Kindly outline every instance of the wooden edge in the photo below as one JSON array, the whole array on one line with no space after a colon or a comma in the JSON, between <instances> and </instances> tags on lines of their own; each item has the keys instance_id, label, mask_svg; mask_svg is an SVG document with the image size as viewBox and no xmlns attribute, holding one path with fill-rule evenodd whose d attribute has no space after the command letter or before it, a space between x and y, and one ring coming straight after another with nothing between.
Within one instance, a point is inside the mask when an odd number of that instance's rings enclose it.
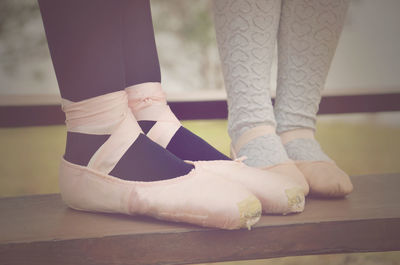
<instances>
[{"instance_id":1,"label":"wooden edge","mask_svg":"<svg viewBox=\"0 0 400 265\"><path fill-rule=\"evenodd\" d=\"M13 201L19 201L12 207L4 207L4 212L14 217L14 223L3 222L3 229L9 224L11 230L16 228L20 236L26 237L26 232L36 234L37 240L32 240L32 235L25 240L0 243L0 264L71 264L78 265L105 264L110 265L139 264L182 264L270 258L288 256L339 253L396 251L400 250L400 213L398 203L398 192L399 174L352 176L355 190L347 199L337 200L311 199L308 203L308 208L302 215L292 215L293 219L288 222L282 220L290 217L277 216L271 219L266 217L250 231L244 230L228 231L224 230L191 228L182 230L180 225L163 225L143 223L137 220L133 222L109 216L97 216L76 212L63 210L60 206L61 200L54 195L41 195L28 203L23 201L30 198L5 198L8 206ZM132 230L130 225L144 225L141 230ZM44 223L56 215L49 228ZM45 230L50 230L51 236L42 236ZM25 206L29 208L22 215L18 214ZM64 232L73 234L73 239L66 237ZM91 233L90 229L97 226L96 233ZM26 222L30 210L31 222ZM41 208L41 214L36 210Z\"/></svg>"},{"instance_id":2,"label":"wooden edge","mask_svg":"<svg viewBox=\"0 0 400 265\"><path fill-rule=\"evenodd\" d=\"M332 96L326 96L322 98L318 114L364 113L369 112L400 111L400 93L386 93L382 94L354 95ZM65 116L59 105L42 105L40 106L0 106L0 127L40 126L47 125L55 125L64 124ZM213 119L227 119L227 104L225 100L218 100L216 101L187 101L169 102L170 106L172 110L180 120Z\"/></svg>"},{"instance_id":3,"label":"wooden edge","mask_svg":"<svg viewBox=\"0 0 400 265\"><path fill-rule=\"evenodd\" d=\"M171 234L167 233L154 234L150 236L144 235L128 235L59 241L27 243L0 245L0 264L72 264L76 265L105 264L109 265L116 264L122 265L127 264L186 264L208 262L273 258L277 257L335 253L390 251L400 250L400 219L395 219L376 219L341 222L325 222L314 224L304 224L261 227L256 228L251 231L229 231L217 230L206 233L198 231Z\"/></svg>"}]
</instances>

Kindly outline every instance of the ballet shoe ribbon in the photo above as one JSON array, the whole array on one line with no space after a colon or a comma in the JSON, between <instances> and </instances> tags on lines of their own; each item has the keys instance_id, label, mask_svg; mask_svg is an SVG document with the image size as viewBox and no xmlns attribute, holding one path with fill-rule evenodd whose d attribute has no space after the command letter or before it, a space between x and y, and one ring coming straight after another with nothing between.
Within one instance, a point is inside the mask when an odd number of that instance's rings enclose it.
<instances>
[{"instance_id":1,"label":"ballet shoe ribbon","mask_svg":"<svg viewBox=\"0 0 400 265\"><path fill-rule=\"evenodd\" d=\"M175 116L167 104L166 96L162 89L161 84L157 82L150 82L132 86L125 89L128 95L128 104L134 114L136 120L141 121L147 120L148 121L156 121L155 125L152 127L146 135L152 140L162 146L166 147L181 125L180 121Z\"/></svg>"},{"instance_id":2,"label":"ballet shoe ribbon","mask_svg":"<svg viewBox=\"0 0 400 265\"><path fill-rule=\"evenodd\" d=\"M70 132L75 132L87 134L111 135L96 152L91 158L88 164L88 168L107 174L111 171L136 139L142 131L133 116L128 106L127 96L125 91L119 91L77 102L74 102L62 99L62 108L65 113L67 129Z\"/></svg>"},{"instance_id":3,"label":"ballet shoe ribbon","mask_svg":"<svg viewBox=\"0 0 400 265\"><path fill-rule=\"evenodd\" d=\"M125 91L120 91L111 93L77 102L73 102L62 98L62 109L65 113L66 117L65 123L69 132L74 132L90 134L111 134L116 125L120 123L130 111L127 104L127 96Z\"/></svg>"}]
</instances>

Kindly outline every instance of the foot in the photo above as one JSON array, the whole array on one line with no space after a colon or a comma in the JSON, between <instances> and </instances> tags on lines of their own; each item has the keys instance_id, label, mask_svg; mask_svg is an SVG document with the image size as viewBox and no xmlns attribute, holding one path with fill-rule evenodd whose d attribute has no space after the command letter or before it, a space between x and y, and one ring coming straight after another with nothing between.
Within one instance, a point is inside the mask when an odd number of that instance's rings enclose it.
<instances>
[{"instance_id":1,"label":"foot","mask_svg":"<svg viewBox=\"0 0 400 265\"><path fill-rule=\"evenodd\" d=\"M304 195L308 195L309 188L304 176L296 166L293 161L290 160L281 142L280 138L276 135L274 127L265 125L252 128L239 137L237 141L231 145L231 154L233 158L246 156L244 163L252 167L260 168L269 172L277 173L281 175L289 176L294 182L302 188Z\"/></svg>"},{"instance_id":2,"label":"foot","mask_svg":"<svg viewBox=\"0 0 400 265\"><path fill-rule=\"evenodd\" d=\"M310 186L310 195L329 197L342 197L347 195L353 190L353 186L348 175L335 164L335 162L326 155L319 144L315 139L313 130L309 129L299 129L285 132L280 135L286 151L289 157L295 161L298 168L304 175Z\"/></svg>"},{"instance_id":3,"label":"foot","mask_svg":"<svg viewBox=\"0 0 400 265\"><path fill-rule=\"evenodd\" d=\"M85 115L93 117L107 114L104 120L99 124L90 124L87 121L85 125L72 126L79 119L74 117L67 120L69 128L67 134L66 151L64 157L66 161L82 166L96 167L95 158L99 157L100 149L106 148L106 142L110 140L115 129L124 117L120 114L123 110L123 106L114 106L115 102L123 102L126 97L125 92L108 94L91 99L82 101L76 103L63 100L64 110L72 109L76 113L79 108L88 108L92 106L93 102L101 102L101 105L95 107L95 112L86 111ZM155 181L169 179L188 174L193 169L192 165L186 163L161 147L152 141L142 133L136 122L132 121L129 126L131 127L131 136L137 135L137 139L125 148L127 149L121 149L123 143L119 143L118 150L111 150L116 156L120 150L120 159L108 167L108 173L113 176L126 180L135 181Z\"/></svg>"},{"instance_id":4,"label":"foot","mask_svg":"<svg viewBox=\"0 0 400 265\"><path fill-rule=\"evenodd\" d=\"M61 161L60 174L60 188L63 199L70 207L79 210L89 211L147 215L160 219L228 229L237 229L243 227L249 227L259 220L261 213L261 204L255 196L241 185L228 181L217 175L186 163L146 137L135 120L129 108L125 91L120 91L78 102L63 100L63 109L66 114L66 120L69 137L66 155Z\"/></svg>"},{"instance_id":5,"label":"foot","mask_svg":"<svg viewBox=\"0 0 400 265\"><path fill-rule=\"evenodd\" d=\"M133 113L144 133L151 139L181 159L195 161L222 160L230 160L229 158L210 145L205 141L182 126L180 122L172 112L167 104L165 96L160 83L146 83L132 86L126 89L129 100L129 105Z\"/></svg>"}]
</instances>

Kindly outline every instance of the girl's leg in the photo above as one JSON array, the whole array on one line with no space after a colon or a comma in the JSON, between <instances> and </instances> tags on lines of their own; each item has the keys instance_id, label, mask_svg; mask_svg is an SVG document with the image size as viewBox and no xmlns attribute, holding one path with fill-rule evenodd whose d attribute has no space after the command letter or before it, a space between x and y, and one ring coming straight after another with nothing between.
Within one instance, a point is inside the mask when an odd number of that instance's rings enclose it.
<instances>
[{"instance_id":1,"label":"girl's leg","mask_svg":"<svg viewBox=\"0 0 400 265\"><path fill-rule=\"evenodd\" d=\"M276 127L276 123L274 118L269 89L271 63L275 52L276 37L279 21L281 0L247 1L216 0L213 7L216 33L228 99L228 132L232 140L232 145L235 146L241 136L250 129L260 126ZM245 145L239 150L235 150L239 156L245 155L249 158L244 163L258 167L270 165L285 161L287 157L278 137L274 134L269 134L257 138Z\"/></svg>"},{"instance_id":2,"label":"girl's leg","mask_svg":"<svg viewBox=\"0 0 400 265\"><path fill-rule=\"evenodd\" d=\"M206 142L183 127L172 112L168 108L164 92L161 87L160 71L155 43L151 17L147 15L150 11L150 6L148 1L145 12L141 13L136 12L135 1L126 0L124 1L131 2L124 11L124 17L122 29L124 36L123 42L124 52L124 63L126 71L126 85L130 100L130 105L143 131L154 141L158 143L174 154L178 157L185 160L225 160L229 159ZM152 116L142 117L141 113L146 112L147 114L151 108ZM153 103L163 106L159 108L153 108ZM158 135L162 135L162 140L158 137L152 137L154 133ZM169 117L168 121L164 120L167 112ZM142 49L136 49L136 45L141 45ZM146 105L142 104L144 100L148 101ZM140 36L138 39L138 32L140 32ZM144 23L145 27L140 26ZM152 102L147 100L151 98ZM163 127L158 130L157 127Z\"/></svg>"},{"instance_id":3,"label":"girl's leg","mask_svg":"<svg viewBox=\"0 0 400 265\"><path fill-rule=\"evenodd\" d=\"M160 80L159 68L152 27L149 0L123 1L91 0L82 1L76 0L39 0L39 4L50 50L62 98L71 102L86 102L97 101L92 98L99 98L105 100L99 100L105 106L98 106L99 110L109 104L107 111L112 112L115 101L104 96L123 91L127 83L155 82ZM188 173L192 167L157 145L141 133L136 141L129 147L110 173L115 176L131 180L151 181L176 177ZM110 133L84 133L76 131L68 131L65 156L66 160L72 163L84 166L88 165L92 156L110 137ZM130 69L129 79L126 74L128 68ZM124 57L129 53L129 61ZM134 36L137 42L131 41Z\"/></svg>"},{"instance_id":4,"label":"girl's leg","mask_svg":"<svg viewBox=\"0 0 400 265\"><path fill-rule=\"evenodd\" d=\"M330 65L341 33L349 0L282 0L282 12L278 36L278 73L277 94L275 108L275 116L278 124L277 131L281 137L289 157L296 161L301 161L299 167L309 182L312 193L322 195L342 196L352 191L352 186L346 174L338 168L321 149L320 145L314 138L316 116ZM302 163L305 161L325 161L316 163Z\"/></svg>"},{"instance_id":5,"label":"girl's leg","mask_svg":"<svg viewBox=\"0 0 400 265\"><path fill-rule=\"evenodd\" d=\"M47 40L62 98L74 101L78 101L124 89L124 66L122 62L123 55L121 33L121 2L116 3L104 0L96 1L83 1L73 0L69 1L57 0L38 0L45 29Z\"/></svg>"},{"instance_id":6,"label":"girl's leg","mask_svg":"<svg viewBox=\"0 0 400 265\"><path fill-rule=\"evenodd\" d=\"M276 47L276 38L279 24L281 0L243 1L217 0L214 3L214 14L218 45L221 59L228 100L229 115L228 120L228 131L232 141L231 148L234 156L247 156L245 163L251 166L268 169L276 172L294 177L304 188L304 192L308 193L308 187L302 175L289 159L279 137L275 132L276 123L269 90L271 66Z\"/></svg>"},{"instance_id":7,"label":"girl's leg","mask_svg":"<svg viewBox=\"0 0 400 265\"><path fill-rule=\"evenodd\" d=\"M39 0L49 45L62 96L62 105L65 113L68 133L67 137L66 154L61 161L59 181L63 200L74 209L89 211L148 215L161 219L229 229L237 229L243 227L250 227L260 218L261 204L255 196L241 185L225 180L221 177L203 168L195 168L152 141L143 134L128 105L128 96L124 89L127 84L140 84L144 82L159 82L159 69L154 42L149 0L119 1L97 0ZM126 73L129 68L129 78Z\"/></svg>"}]
</instances>

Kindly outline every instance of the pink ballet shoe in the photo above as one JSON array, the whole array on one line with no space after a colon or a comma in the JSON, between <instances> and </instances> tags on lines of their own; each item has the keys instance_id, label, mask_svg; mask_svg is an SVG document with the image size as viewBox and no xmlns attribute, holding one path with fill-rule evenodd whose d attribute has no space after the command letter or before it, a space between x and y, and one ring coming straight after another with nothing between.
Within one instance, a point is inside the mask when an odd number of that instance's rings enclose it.
<instances>
[{"instance_id":1,"label":"pink ballet shoe","mask_svg":"<svg viewBox=\"0 0 400 265\"><path fill-rule=\"evenodd\" d=\"M129 181L114 177L109 174L124 154L141 133L141 129L135 120L127 104L127 96L124 90L78 102L62 101L63 109L66 114L67 131L89 134L110 134L109 139L94 153L87 166L75 165L62 158L60 169L60 187L62 198L69 207L79 210L95 212L120 213L131 215L147 215L159 219L178 222L184 222L209 227L228 229L249 228L259 220L261 213L261 205L258 199L250 192L240 185L226 180L201 167L196 167L189 173L183 176L167 180L149 182Z\"/></svg>"},{"instance_id":2,"label":"pink ballet shoe","mask_svg":"<svg viewBox=\"0 0 400 265\"><path fill-rule=\"evenodd\" d=\"M309 183L310 189L310 194L314 196L325 197L343 197L351 193L353 189L353 186L349 176L344 171L339 168L333 160L329 159L330 160L296 160L295 163L298 168L303 174ZM285 132L280 135L283 145L287 144L297 139L308 139L315 140L314 131L306 128L302 128Z\"/></svg>"},{"instance_id":3,"label":"pink ballet shoe","mask_svg":"<svg viewBox=\"0 0 400 265\"><path fill-rule=\"evenodd\" d=\"M353 185L348 175L342 170L338 167L334 161L296 161L296 164L299 169L306 177L310 184L310 194L314 196L325 197L344 197L349 194L353 191Z\"/></svg>"},{"instance_id":4,"label":"pink ballet shoe","mask_svg":"<svg viewBox=\"0 0 400 265\"><path fill-rule=\"evenodd\" d=\"M301 212L304 208L304 195L299 191L298 186L289 181L287 177L251 168L238 161L214 160L216 161L186 161L193 164L197 168L202 168L213 174L220 175L229 180L238 183L242 185L256 196L262 202L263 212L275 214L286 214L292 212ZM160 83L146 83L126 88L128 95L129 105L137 120L157 121L155 124L146 135L152 140L165 148L181 125L166 103L165 95L161 87Z\"/></svg>"},{"instance_id":5,"label":"pink ballet shoe","mask_svg":"<svg viewBox=\"0 0 400 265\"><path fill-rule=\"evenodd\" d=\"M309 186L303 174L297 167L294 161L288 160L278 164L266 167L260 168L261 169L268 172L277 174L281 176L284 175L288 181L290 181L295 184L301 188L305 196L307 196L309 192ZM271 126L265 126L263 125L252 128L239 137L235 145L231 144L230 151L232 158L237 159L237 152L250 141L258 137L269 134L275 134L275 128Z\"/></svg>"},{"instance_id":6,"label":"pink ballet shoe","mask_svg":"<svg viewBox=\"0 0 400 265\"><path fill-rule=\"evenodd\" d=\"M214 174L222 176L226 179L236 183L239 183L251 192L261 201L263 212L269 214L284 214L300 212L304 211L305 197L301 187L292 181L290 177L250 167L241 162L246 158L241 158L234 161L223 160L215 161L200 161L190 162L199 169L203 169Z\"/></svg>"}]
</instances>

